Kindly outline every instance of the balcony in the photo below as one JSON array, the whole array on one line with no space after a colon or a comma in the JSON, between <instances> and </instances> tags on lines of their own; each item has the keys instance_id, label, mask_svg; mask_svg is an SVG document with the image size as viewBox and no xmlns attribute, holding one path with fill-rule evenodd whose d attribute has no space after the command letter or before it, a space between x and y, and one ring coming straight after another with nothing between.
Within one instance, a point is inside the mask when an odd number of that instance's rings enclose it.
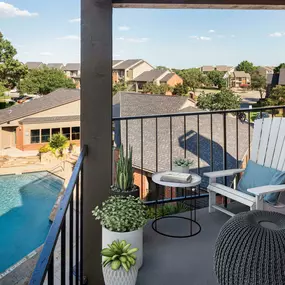
<instances>
[{"instance_id":1,"label":"balcony","mask_svg":"<svg viewBox=\"0 0 285 285\"><path fill-rule=\"evenodd\" d=\"M114 144L122 144L133 147L133 161L136 179L136 184L140 186L140 197L148 207L159 207L163 210L166 204L175 205L179 204L184 206L183 213L173 214L185 217L190 215L189 209L193 209L193 199L196 198L197 218L202 230L199 234L190 238L171 238L160 235L153 230L151 219L144 229L144 265L140 270L137 284L141 285L158 284L173 284L179 280L179 284L217 284L213 271L213 253L215 241L222 225L230 218L223 213L217 212L209 214L208 209L207 179L203 179L200 188L196 190L195 195L174 188L162 189L153 184L150 178L153 172L171 169L173 159L178 156L187 157L194 161L191 171L202 176L205 171L229 169L245 166L250 156L250 149L253 124L248 120L254 116L279 116L283 114L283 106L254 109L246 109L210 112L181 112L173 114L160 114L156 115L119 117L113 119L114 135ZM86 275L83 255L84 251L83 242L86 229L84 216L85 210L83 206L85 189L83 176L85 172L84 162L89 156L87 146L84 146L73 173L55 220L45 243L31 280L29 284L43 284L44 280L50 284L73 284L83 284ZM159 222L159 229L170 235L187 235L190 226L183 220L175 221L166 219ZM227 204L228 200L218 197L220 203L237 213L249 209L237 203L231 203ZM236 183L239 177L235 176L221 182L231 186ZM97 223L92 219L92 225ZM96 242L100 243L99 236ZM86 213L92 217L90 212Z\"/></svg>"}]
</instances>

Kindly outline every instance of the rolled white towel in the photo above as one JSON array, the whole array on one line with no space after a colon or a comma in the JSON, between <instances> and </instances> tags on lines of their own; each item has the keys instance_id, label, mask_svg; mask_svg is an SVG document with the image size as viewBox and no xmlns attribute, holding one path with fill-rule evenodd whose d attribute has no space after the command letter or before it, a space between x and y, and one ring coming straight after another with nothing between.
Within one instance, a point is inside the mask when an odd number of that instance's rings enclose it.
<instances>
[{"instance_id":1,"label":"rolled white towel","mask_svg":"<svg viewBox=\"0 0 285 285\"><path fill-rule=\"evenodd\" d=\"M192 177L191 174L185 173L174 172L168 171L170 172L166 172L160 179L160 180L165 182L182 183L190 183L192 181Z\"/></svg>"}]
</instances>

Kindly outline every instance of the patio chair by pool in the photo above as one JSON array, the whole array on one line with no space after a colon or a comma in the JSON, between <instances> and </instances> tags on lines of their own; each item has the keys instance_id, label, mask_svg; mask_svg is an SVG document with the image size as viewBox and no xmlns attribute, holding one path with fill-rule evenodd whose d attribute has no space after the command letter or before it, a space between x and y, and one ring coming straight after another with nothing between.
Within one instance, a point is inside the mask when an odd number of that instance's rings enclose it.
<instances>
[{"instance_id":1,"label":"patio chair by pool","mask_svg":"<svg viewBox=\"0 0 285 285\"><path fill-rule=\"evenodd\" d=\"M216 193L220 194L230 199L234 200L250 207L250 210L264 210L280 212L285 214L285 206L282 202L285 196L285 118L266 118L255 120L252 144L251 156L246 169L234 169L205 173L204 175L209 178L209 184L207 189L209 193L209 212L219 210L231 216L235 216L232 212L216 204ZM244 172L236 190L217 182L217 178L236 175Z\"/></svg>"}]
</instances>

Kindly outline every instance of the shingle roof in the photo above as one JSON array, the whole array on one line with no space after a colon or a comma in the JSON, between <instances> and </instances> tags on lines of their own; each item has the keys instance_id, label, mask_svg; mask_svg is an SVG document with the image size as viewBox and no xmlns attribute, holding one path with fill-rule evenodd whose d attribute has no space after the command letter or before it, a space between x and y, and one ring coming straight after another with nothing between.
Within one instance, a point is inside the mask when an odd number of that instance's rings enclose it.
<instances>
[{"instance_id":1,"label":"shingle roof","mask_svg":"<svg viewBox=\"0 0 285 285\"><path fill-rule=\"evenodd\" d=\"M37 117L27 118L20 121L21 124L30 124L47 123L64 122L76 121L80 121L80 115L74 115L72 116L63 116L45 117Z\"/></svg>"},{"instance_id":2,"label":"shingle roof","mask_svg":"<svg viewBox=\"0 0 285 285\"><path fill-rule=\"evenodd\" d=\"M140 62L144 62L143 61L142 59L128 59L130 60L126 60L121 63L118 65L114 67L115 68L113 69L122 70L128 69L134 65L136 65Z\"/></svg>"},{"instance_id":3,"label":"shingle roof","mask_svg":"<svg viewBox=\"0 0 285 285\"><path fill-rule=\"evenodd\" d=\"M251 77L250 74L243 71L234 71L234 76L237 77L243 77L250 78Z\"/></svg>"},{"instance_id":4,"label":"shingle roof","mask_svg":"<svg viewBox=\"0 0 285 285\"><path fill-rule=\"evenodd\" d=\"M185 116L186 128L186 133L184 133L184 116L172 118L172 136L170 136L170 118L157 118L158 129L156 131L156 119L143 119L143 135L141 135L141 120L128 120L128 144L133 146L133 165L140 169L142 163L144 169L150 172L169 170L171 166L171 159L179 157L184 157L184 146L186 146L186 157L194 161L194 163L192 171L197 171L198 163L197 144L199 139L200 174L210 170L211 160L211 120L210 115L205 115L201 114L199 117L199 137L198 134L198 125L197 116ZM187 106L187 98L179 97L151 95L128 93L122 92L120 95L120 112L121 116L129 116L155 114L178 113L201 111L195 108ZM223 165L224 144L223 137L223 116L219 114L212 115L213 123L213 170L223 170ZM227 168L236 168L237 161L236 156L237 151L236 146L236 119L230 115L226 117L227 119L226 127L227 147ZM239 138L238 159L239 163L243 159L248 147L248 125L238 122ZM124 120L120 123L115 123L117 131L121 124L121 142L126 145L126 125ZM117 144L120 142L119 132L115 135ZM208 180L203 180L203 187L207 185ZM157 137L158 148L156 149L156 133ZM158 160L156 169L156 151ZM143 139L143 149L141 149L141 142Z\"/></svg>"},{"instance_id":5,"label":"shingle roof","mask_svg":"<svg viewBox=\"0 0 285 285\"><path fill-rule=\"evenodd\" d=\"M216 68L217 71L226 72L232 69L234 67L223 65L217 65Z\"/></svg>"},{"instance_id":6,"label":"shingle roof","mask_svg":"<svg viewBox=\"0 0 285 285\"><path fill-rule=\"evenodd\" d=\"M213 70L215 69L214 66L202 66L201 68L202 72L214 71Z\"/></svg>"},{"instance_id":7,"label":"shingle roof","mask_svg":"<svg viewBox=\"0 0 285 285\"><path fill-rule=\"evenodd\" d=\"M272 87L273 87L277 85L278 85L279 79L279 74L268 74L266 78L266 81L267 85L272 85Z\"/></svg>"},{"instance_id":8,"label":"shingle roof","mask_svg":"<svg viewBox=\"0 0 285 285\"><path fill-rule=\"evenodd\" d=\"M49 63L46 65L50 68L62 69L63 66L65 66L61 63Z\"/></svg>"},{"instance_id":9,"label":"shingle roof","mask_svg":"<svg viewBox=\"0 0 285 285\"><path fill-rule=\"evenodd\" d=\"M277 84L281 85L285 85L285 68L281 68L283 69L280 69L279 79L279 83Z\"/></svg>"},{"instance_id":10,"label":"shingle roof","mask_svg":"<svg viewBox=\"0 0 285 285\"><path fill-rule=\"evenodd\" d=\"M75 71L80 70L80 63L69 63L67 65L66 63L66 67L65 65L63 69L65 71Z\"/></svg>"},{"instance_id":11,"label":"shingle roof","mask_svg":"<svg viewBox=\"0 0 285 285\"><path fill-rule=\"evenodd\" d=\"M41 62L27 62L26 64L29 70L30 69L36 69L42 66L44 64Z\"/></svg>"},{"instance_id":12,"label":"shingle roof","mask_svg":"<svg viewBox=\"0 0 285 285\"><path fill-rule=\"evenodd\" d=\"M24 117L44 111L70 103L75 101L80 100L80 90L74 89L59 89L49 94L42 97L23 104L19 104L2 110L0 110L0 124L2 124L14 120L20 119Z\"/></svg>"},{"instance_id":13,"label":"shingle roof","mask_svg":"<svg viewBox=\"0 0 285 285\"><path fill-rule=\"evenodd\" d=\"M160 81L160 82L164 82L162 83L166 82L172 78L175 74L176 73L169 73L163 77Z\"/></svg>"},{"instance_id":14,"label":"shingle roof","mask_svg":"<svg viewBox=\"0 0 285 285\"><path fill-rule=\"evenodd\" d=\"M112 64L113 67L121 62L123 62L123 60L114 60L113 59Z\"/></svg>"},{"instance_id":15,"label":"shingle roof","mask_svg":"<svg viewBox=\"0 0 285 285\"><path fill-rule=\"evenodd\" d=\"M165 70L149 70L151 71L146 71L141 74L135 78L134 77L133 81L142 82L152 82L165 74L165 75L169 73L169 71Z\"/></svg>"}]
</instances>

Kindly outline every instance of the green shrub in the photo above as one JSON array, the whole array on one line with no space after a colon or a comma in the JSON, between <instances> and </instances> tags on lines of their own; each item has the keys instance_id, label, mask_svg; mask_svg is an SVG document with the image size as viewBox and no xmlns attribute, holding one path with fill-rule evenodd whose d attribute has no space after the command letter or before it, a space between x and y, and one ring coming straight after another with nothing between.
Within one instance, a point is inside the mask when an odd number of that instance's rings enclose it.
<instances>
[{"instance_id":1,"label":"green shrub","mask_svg":"<svg viewBox=\"0 0 285 285\"><path fill-rule=\"evenodd\" d=\"M50 148L54 149L55 150L63 150L67 145L67 139L64 135L60 134L54 134L51 138L49 144Z\"/></svg>"},{"instance_id":2,"label":"green shrub","mask_svg":"<svg viewBox=\"0 0 285 285\"><path fill-rule=\"evenodd\" d=\"M43 146L39 149L39 153L47 153L51 151L51 149L49 145L48 144Z\"/></svg>"},{"instance_id":3,"label":"green shrub","mask_svg":"<svg viewBox=\"0 0 285 285\"><path fill-rule=\"evenodd\" d=\"M148 219L153 219L169 215L172 215L189 211L189 208L185 204L178 202L175 204L166 204L162 206L158 206L157 209L154 207L149 207L147 210L147 215Z\"/></svg>"},{"instance_id":4,"label":"green shrub","mask_svg":"<svg viewBox=\"0 0 285 285\"><path fill-rule=\"evenodd\" d=\"M92 213L96 220L100 220L102 226L111 231L118 232L129 232L137 230L141 228L146 224L147 220L147 214L146 207L140 199L132 196L125 197L121 196L111 196L104 202L103 202L101 207L97 206L92 212Z\"/></svg>"}]
</instances>

